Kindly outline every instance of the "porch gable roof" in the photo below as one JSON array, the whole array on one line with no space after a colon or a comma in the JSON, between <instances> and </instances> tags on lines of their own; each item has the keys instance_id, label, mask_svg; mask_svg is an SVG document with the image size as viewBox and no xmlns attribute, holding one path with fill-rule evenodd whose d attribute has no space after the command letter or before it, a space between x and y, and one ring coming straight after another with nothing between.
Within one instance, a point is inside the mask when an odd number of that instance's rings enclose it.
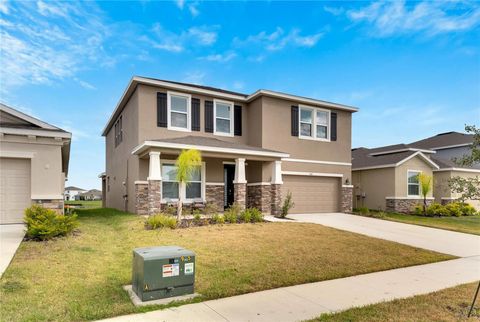
<instances>
[{"instance_id":1,"label":"porch gable roof","mask_svg":"<svg viewBox=\"0 0 480 322\"><path fill-rule=\"evenodd\" d=\"M284 158L288 158L290 155L286 153L238 143L220 140L216 138L211 138L199 136L186 136L177 138L161 139L147 140L133 149L132 154L139 155L141 154L150 148L158 148L177 149L181 150L186 149L196 149L203 152L209 152L242 155L248 155L262 157Z\"/></svg>"}]
</instances>

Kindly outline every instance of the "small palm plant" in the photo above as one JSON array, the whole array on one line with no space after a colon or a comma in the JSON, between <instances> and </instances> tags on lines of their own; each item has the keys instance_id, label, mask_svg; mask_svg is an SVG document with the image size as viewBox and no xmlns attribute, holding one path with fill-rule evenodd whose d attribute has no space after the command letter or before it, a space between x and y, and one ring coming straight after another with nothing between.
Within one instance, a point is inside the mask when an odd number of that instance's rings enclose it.
<instances>
[{"instance_id":1,"label":"small palm plant","mask_svg":"<svg viewBox=\"0 0 480 322\"><path fill-rule=\"evenodd\" d=\"M177 171L176 178L179 184L180 191L186 191L186 186L191 179L195 171L197 171L200 166L202 161L201 154L198 150L194 149L188 150L183 150L179 156L176 161ZM182 194L180 194L177 209L177 222L181 221L183 203L183 199Z\"/></svg>"},{"instance_id":2,"label":"small palm plant","mask_svg":"<svg viewBox=\"0 0 480 322\"><path fill-rule=\"evenodd\" d=\"M423 197L423 214L426 215L427 205L427 196L429 192L430 192L432 187L431 183L432 181L432 177L424 173L420 173L418 176L419 181L421 190L421 193Z\"/></svg>"}]
</instances>

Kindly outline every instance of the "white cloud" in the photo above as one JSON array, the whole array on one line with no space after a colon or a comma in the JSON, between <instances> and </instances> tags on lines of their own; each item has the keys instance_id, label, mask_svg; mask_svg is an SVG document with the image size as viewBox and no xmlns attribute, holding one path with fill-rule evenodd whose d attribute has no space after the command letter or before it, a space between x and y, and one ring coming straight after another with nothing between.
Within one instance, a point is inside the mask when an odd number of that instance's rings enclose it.
<instances>
[{"instance_id":1,"label":"white cloud","mask_svg":"<svg viewBox=\"0 0 480 322\"><path fill-rule=\"evenodd\" d=\"M248 36L245 40L237 39L239 38L234 39L234 43L238 46L248 46L254 44L259 45L270 51L277 51L290 46L295 47L305 47L307 48L315 46L320 39L325 34L321 32L308 35L301 35L299 29L292 29L287 33L281 28L277 26L276 30L270 33L263 31L257 34Z\"/></svg>"},{"instance_id":2,"label":"white cloud","mask_svg":"<svg viewBox=\"0 0 480 322\"><path fill-rule=\"evenodd\" d=\"M81 86L86 89L91 90L96 90L97 88L93 85L76 77L73 79Z\"/></svg>"},{"instance_id":3,"label":"white cloud","mask_svg":"<svg viewBox=\"0 0 480 322\"><path fill-rule=\"evenodd\" d=\"M393 1L391 2L375 2L360 9L347 11L347 17L354 22L365 22L371 24L374 28L372 34L379 36L388 36L407 33L418 32L423 32L429 35L452 32L462 31L472 29L480 24L480 7L478 3L468 2L428 1L410 3L403 1Z\"/></svg>"},{"instance_id":4,"label":"white cloud","mask_svg":"<svg viewBox=\"0 0 480 322\"><path fill-rule=\"evenodd\" d=\"M176 0L175 2L178 7L178 8L183 9L184 7L185 1L183 0Z\"/></svg>"},{"instance_id":5,"label":"white cloud","mask_svg":"<svg viewBox=\"0 0 480 322\"><path fill-rule=\"evenodd\" d=\"M324 11L325 11L336 16L338 16L344 13L345 9L342 7L337 7L325 6L323 7Z\"/></svg>"},{"instance_id":6,"label":"white cloud","mask_svg":"<svg viewBox=\"0 0 480 322\"><path fill-rule=\"evenodd\" d=\"M237 54L233 52L226 52L228 53L220 54L212 54L204 57L200 57L200 59L216 62L227 62L233 59L237 56Z\"/></svg>"},{"instance_id":7,"label":"white cloud","mask_svg":"<svg viewBox=\"0 0 480 322\"><path fill-rule=\"evenodd\" d=\"M110 32L101 19L101 14L93 3L51 2L47 3L40 1L36 3L30 2L23 2L7 3L13 7L6 10L7 14L2 16L0 35L2 42L0 74L2 85L0 91L5 94L13 87L29 84L50 84L59 80L74 79L79 72L92 66L105 66L112 63L112 58L106 53L103 45ZM87 88L92 86L86 82L79 85ZM16 13L8 15L10 11ZM6 9L1 9L3 13Z\"/></svg>"},{"instance_id":8,"label":"white cloud","mask_svg":"<svg viewBox=\"0 0 480 322\"><path fill-rule=\"evenodd\" d=\"M211 27L202 26L200 27L192 27L187 30L180 33L175 33L165 29L159 24L154 24L153 31L156 37L152 38L143 37L143 39L150 43L153 47L171 52L178 53L184 51L187 46L193 46L197 45L204 46L212 46L217 40L218 35L216 30L217 26Z\"/></svg>"},{"instance_id":9,"label":"white cloud","mask_svg":"<svg viewBox=\"0 0 480 322\"><path fill-rule=\"evenodd\" d=\"M204 72L196 71L192 71L194 72L190 72L186 73L182 80L184 82L195 84L202 84L204 79L206 75Z\"/></svg>"},{"instance_id":10,"label":"white cloud","mask_svg":"<svg viewBox=\"0 0 480 322\"><path fill-rule=\"evenodd\" d=\"M200 13L199 8L198 10L199 2L197 1L189 1L187 6L188 10L193 17L195 17L199 15ZM180 10L183 10L185 7L186 1L184 0L175 0L175 3Z\"/></svg>"},{"instance_id":11,"label":"white cloud","mask_svg":"<svg viewBox=\"0 0 480 322\"><path fill-rule=\"evenodd\" d=\"M8 14L9 12L9 7L6 0L0 0L0 12L4 14Z\"/></svg>"}]
</instances>

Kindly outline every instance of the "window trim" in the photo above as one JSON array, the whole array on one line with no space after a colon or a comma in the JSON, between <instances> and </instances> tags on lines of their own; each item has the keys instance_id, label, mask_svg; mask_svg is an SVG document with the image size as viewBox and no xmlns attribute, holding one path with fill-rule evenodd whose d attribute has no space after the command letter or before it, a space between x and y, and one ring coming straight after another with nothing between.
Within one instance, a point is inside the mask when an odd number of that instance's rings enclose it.
<instances>
[{"instance_id":1,"label":"window trim","mask_svg":"<svg viewBox=\"0 0 480 322\"><path fill-rule=\"evenodd\" d=\"M202 162L201 165L201 198L192 198L186 199L186 188L182 190L178 184L179 190L179 197L182 197L183 203L186 204L190 204L194 202L206 202L206 183L205 185L206 180L205 176L206 170L205 162ZM162 187L162 192L161 203L164 204L172 202L178 202L180 199L165 199L163 195L163 185ZM175 165L175 160L162 160L160 164L163 175L163 164L171 165ZM164 181L167 182L178 182L176 181L169 181L171 180L165 181L162 176L162 186ZM196 182L198 181L193 181Z\"/></svg>"},{"instance_id":2,"label":"window trim","mask_svg":"<svg viewBox=\"0 0 480 322\"><path fill-rule=\"evenodd\" d=\"M416 173L418 177L418 175L423 172L419 170L413 170L407 169L407 197L420 197L421 195L420 182L416 183L409 183L408 178L409 180L409 173ZM409 193L409 186L411 185L417 185L418 187L418 193L417 195L413 195Z\"/></svg>"},{"instance_id":3,"label":"window trim","mask_svg":"<svg viewBox=\"0 0 480 322\"><path fill-rule=\"evenodd\" d=\"M214 124L214 129L213 134L215 135L233 137L234 135L234 103L230 101L229 101L214 99L213 110L214 108L213 115ZM230 106L230 120L229 118L230 124L230 131L229 133L221 132L217 132L216 123L217 117L216 113L217 103L225 104ZM226 120L226 118L220 117L218 118Z\"/></svg>"},{"instance_id":4,"label":"window trim","mask_svg":"<svg viewBox=\"0 0 480 322\"><path fill-rule=\"evenodd\" d=\"M327 142L331 142L331 111L327 109L304 105L298 105L298 138L302 139ZM313 112L312 119L312 136L306 136L301 134L301 124L303 123L308 124L301 121L301 110L309 110ZM327 138L317 138L317 112L319 111L327 113ZM318 125L325 126L324 124L318 124Z\"/></svg>"},{"instance_id":5,"label":"window trim","mask_svg":"<svg viewBox=\"0 0 480 322\"><path fill-rule=\"evenodd\" d=\"M191 95L189 94L177 92L169 91L167 91L167 129L170 130L180 131L187 132L191 132ZM182 97L187 99L187 127L185 128L171 125L171 115L172 111L171 106L171 100L172 96ZM183 112L179 112L173 111L176 113L181 113Z\"/></svg>"}]
</instances>

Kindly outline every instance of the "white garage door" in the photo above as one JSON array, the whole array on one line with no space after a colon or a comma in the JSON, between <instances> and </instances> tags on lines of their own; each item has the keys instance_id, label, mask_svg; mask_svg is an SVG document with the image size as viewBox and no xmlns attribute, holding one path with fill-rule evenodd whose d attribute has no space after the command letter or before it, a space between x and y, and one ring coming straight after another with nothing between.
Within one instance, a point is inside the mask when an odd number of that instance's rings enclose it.
<instances>
[{"instance_id":1,"label":"white garage door","mask_svg":"<svg viewBox=\"0 0 480 322\"><path fill-rule=\"evenodd\" d=\"M25 208L29 207L31 203L30 184L30 159L0 158L0 224L13 223L22 223Z\"/></svg>"},{"instance_id":2,"label":"white garage door","mask_svg":"<svg viewBox=\"0 0 480 322\"><path fill-rule=\"evenodd\" d=\"M330 177L300 176L290 175L283 175L282 197L284 198L289 190L292 194L292 198L295 205L290 212L293 213L310 213L333 212L339 212L340 184L340 178Z\"/></svg>"}]
</instances>

